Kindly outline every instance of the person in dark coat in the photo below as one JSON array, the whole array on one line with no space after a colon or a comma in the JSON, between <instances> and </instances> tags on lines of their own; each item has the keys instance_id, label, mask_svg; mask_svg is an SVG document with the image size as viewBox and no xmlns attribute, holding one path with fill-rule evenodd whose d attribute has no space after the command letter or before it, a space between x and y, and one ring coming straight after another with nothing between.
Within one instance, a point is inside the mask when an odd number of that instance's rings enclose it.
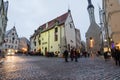
<instances>
[{"instance_id":1,"label":"person in dark coat","mask_svg":"<svg viewBox=\"0 0 120 80\"><path fill-rule=\"evenodd\" d=\"M115 63L115 64L120 66L120 52L119 48L116 47L114 55Z\"/></svg>"},{"instance_id":2,"label":"person in dark coat","mask_svg":"<svg viewBox=\"0 0 120 80\"><path fill-rule=\"evenodd\" d=\"M79 51L78 53L77 49L75 49L75 62L78 62L78 57Z\"/></svg>"},{"instance_id":3,"label":"person in dark coat","mask_svg":"<svg viewBox=\"0 0 120 80\"><path fill-rule=\"evenodd\" d=\"M66 62L68 62L68 52L67 48L64 52L65 63Z\"/></svg>"},{"instance_id":4,"label":"person in dark coat","mask_svg":"<svg viewBox=\"0 0 120 80\"><path fill-rule=\"evenodd\" d=\"M72 62L74 58L74 50L73 52L74 48L72 48L70 52L70 57Z\"/></svg>"},{"instance_id":5,"label":"person in dark coat","mask_svg":"<svg viewBox=\"0 0 120 80\"><path fill-rule=\"evenodd\" d=\"M106 62L108 58L107 52L108 54L107 50L105 53L104 51L104 58Z\"/></svg>"}]
</instances>

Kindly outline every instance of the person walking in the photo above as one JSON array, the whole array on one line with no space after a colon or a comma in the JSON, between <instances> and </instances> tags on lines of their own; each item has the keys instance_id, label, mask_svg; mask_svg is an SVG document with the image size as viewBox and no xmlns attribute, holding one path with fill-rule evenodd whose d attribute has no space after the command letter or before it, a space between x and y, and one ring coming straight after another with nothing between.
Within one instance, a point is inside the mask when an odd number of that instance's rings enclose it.
<instances>
[{"instance_id":1,"label":"person walking","mask_svg":"<svg viewBox=\"0 0 120 80\"><path fill-rule=\"evenodd\" d=\"M107 61L108 57L107 53L109 52L107 51L105 52L104 53L104 57L105 61Z\"/></svg>"},{"instance_id":2,"label":"person walking","mask_svg":"<svg viewBox=\"0 0 120 80\"><path fill-rule=\"evenodd\" d=\"M118 47L115 48L115 54L114 52L115 55L115 59L114 57L115 60L115 64L120 66L120 51Z\"/></svg>"},{"instance_id":3,"label":"person walking","mask_svg":"<svg viewBox=\"0 0 120 80\"><path fill-rule=\"evenodd\" d=\"M74 50L73 52L74 48L72 48L70 52L70 57L72 62L74 58Z\"/></svg>"},{"instance_id":4,"label":"person walking","mask_svg":"<svg viewBox=\"0 0 120 80\"><path fill-rule=\"evenodd\" d=\"M65 63L66 62L68 62L68 52L67 48L64 52Z\"/></svg>"},{"instance_id":5,"label":"person walking","mask_svg":"<svg viewBox=\"0 0 120 80\"><path fill-rule=\"evenodd\" d=\"M78 62L78 56L79 52L76 48L75 50L75 62Z\"/></svg>"}]
</instances>

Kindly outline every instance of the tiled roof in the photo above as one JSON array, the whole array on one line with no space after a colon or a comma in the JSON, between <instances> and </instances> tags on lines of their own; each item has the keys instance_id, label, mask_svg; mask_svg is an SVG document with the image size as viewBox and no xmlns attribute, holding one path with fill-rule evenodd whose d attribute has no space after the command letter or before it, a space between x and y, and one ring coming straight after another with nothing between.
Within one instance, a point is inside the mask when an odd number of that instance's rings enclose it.
<instances>
[{"instance_id":1,"label":"tiled roof","mask_svg":"<svg viewBox=\"0 0 120 80\"><path fill-rule=\"evenodd\" d=\"M44 31L45 31L54 27L56 22L57 21L59 25L62 24L64 24L68 16L69 12L66 12L66 13L58 17L57 17L54 19L46 23L45 23L38 28L33 35L32 37L31 35L31 38L36 35L39 34L41 28L43 32ZM47 29L46 27L47 24Z\"/></svg>"},{"instance_id":2,"label":"tiled roof","mask_svg":"<svg viewBox=\"0 0 120 80\"><path fill-rule=\"evenodd\" d=\"M60 24L65 23L66 20L68 16L68 12L64 14L48 22L41 26L40 27L44 30L46 30L52 27L54 27L54 26L57 20L59 23ZM46 29L46 25L47 23L48 27Z\"/></svg>"}]
</instances>

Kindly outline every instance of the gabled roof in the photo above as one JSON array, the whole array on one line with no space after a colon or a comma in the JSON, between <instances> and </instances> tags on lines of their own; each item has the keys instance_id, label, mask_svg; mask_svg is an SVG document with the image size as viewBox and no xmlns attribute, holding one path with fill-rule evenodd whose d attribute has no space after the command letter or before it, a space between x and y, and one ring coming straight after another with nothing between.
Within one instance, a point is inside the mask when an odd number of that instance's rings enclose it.
<instances>
[{"instance_id":1,"label":"gabled roof","mask_svg":"<svg viewBox=\"0 0 120 80\"><path fill-rule=\"evenodd\" d=\"M59 16L48 22L43 24L44 25L39 26L39 27L35 32L33 35L33 36L30 37L32 37L38 34L40 33L40 28L43 32L44 31L48 30L54 27L57 21L58 23L58 25L64 24L68 16L69 12L69 11L63 14L64 15ZM47 24L47 28L46 26Z\"/></svg>"},{"instance_id":2,"label":"gabled roof","mask_svg":"<svg viewBox=\"0 0 120 80\"><path fill-rule=\"evenodd\" d=\"M86 33L86 36L93 34L97 34L98 33L99 34L101 30L100 31L100 27L96 24L98 23L94 22L92 23L91 23Z\"/></svg>"},{"instance_id":3,"label":"gabled roof","mask_svg":"<svg viewBox=\"0 0 120 80\"><path fill-rule=\"evenodd\" d=\"M12 30L11 28L10 30L6 31L5 36L8 36L8 33L9 35Z\"/></svg>"},{"instance_id":4,"label":"gabled roof","mask_svg":"<svg viewBox=\"0 0 120 80\"><path fill-rule=\"evenodd\" d=\"M54 27L54 26L57 21L60 25L61 24L65 23L66 20L68 16L68 13L70 12L66 12L66 13L50 21L46 23L41 26L40 27L44 30L46 30L52 27ZM47 23L48 27L46 29L46 25Z\"/></svg>"},{"instance_id":5,"label":"gabled roof","mask_svg":"<svg viewBox=\"0 0 120 80\"><path fill-rule=\"evenodd\" d=\"M6 31L5 35L6 37L15 29L16 32L15 25L13 28L7 31Z\"/></svg>"}]
</instances>

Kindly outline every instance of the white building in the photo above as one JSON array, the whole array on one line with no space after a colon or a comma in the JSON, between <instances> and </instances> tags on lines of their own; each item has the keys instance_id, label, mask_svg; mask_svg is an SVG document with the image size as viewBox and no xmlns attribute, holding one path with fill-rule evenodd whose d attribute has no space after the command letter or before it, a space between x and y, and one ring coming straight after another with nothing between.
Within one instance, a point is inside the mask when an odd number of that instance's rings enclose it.
<instances>
[{"instance_id":1,"label":"white building","mask_svg":"<svg viewBox=\"0 0 120 80\"><path fill-rule=\"evenodd\" d=\"M18 49L19 40L17 32L15 26L14 27L6 32L5 35L4 41L5 41L3 45L4 50L8 52L13 51L11 52L15 52L19 50Z\"/></svg>"},{"instance_id":2,"label":"white building","mask_svg":"<svg viewBox=\"0 0 120 80\"><path fill-rule=\"evenodd\" d=\"M42 25L36 30L35 29L35 33L31 36L30 40L31 46L31 51L38 52L36 51L41 51L45 56L47 52L51 52L59 54L59 53L63 53L63 52L65 49L66 46L68 50L69 50L74 47L76 48L80 48L80 32L77 28L76 30L72 17L71 12L72 11L68 10L69 11L64 14L46 23Z\"/></svg>"},{"instance_id":3,"label":"white building","mask_svg":"<svg viewBox=\"0 0 120 80\"><path fill-rule=\"evenodd\" d=\"M4 2L3 0L0 0L0 49L2 49L2 44L4 41L4 37L6 29L8 18L7 20L7 15L8 5L8 1Z\"/></svg>"}]
</instances>

